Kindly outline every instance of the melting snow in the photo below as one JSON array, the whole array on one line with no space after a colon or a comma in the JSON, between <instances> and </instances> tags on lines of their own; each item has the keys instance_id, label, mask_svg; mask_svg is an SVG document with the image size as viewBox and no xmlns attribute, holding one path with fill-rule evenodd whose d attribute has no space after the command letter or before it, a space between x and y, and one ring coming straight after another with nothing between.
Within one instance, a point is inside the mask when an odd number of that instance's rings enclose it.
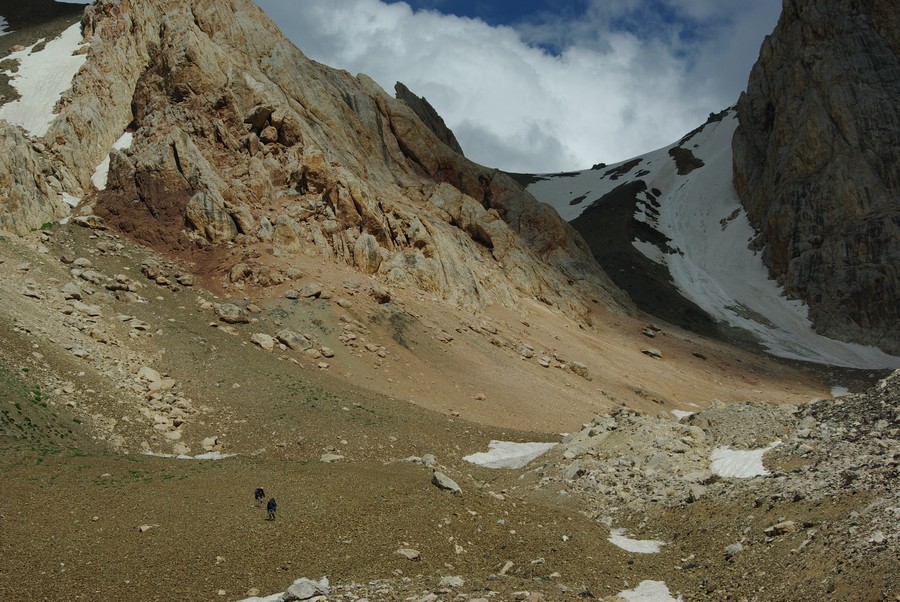
<instances>
[{"instance_id":1,"label":"melting snow","mask_svg":"<svg viewBox=\"0 0 900 602\"><path fill-rule=\"evenodd\" d=\"M91 180L97 190L103 190L106 188L110 163L110 157L108 154L101 163L96 168L91 178ZM124 150L131 147L133 139L133 134L129 132L125 132L113 145L113 149Z\"/></svg>"},{"instance_id":2,"label":"melting snow","mask_svg":"<svg viewBox=\"0 0 900 602\"><path fill-rule=\"evenodd\" d=\"M8 55L5 60L19 61L18 72L6 71L10 78L10 84L19 92L20 98L0 107L0 118L22 127L33 136L44 136L55 117L54 108L61 95L70 87L73 78L86 59L86 54L76 55L72 54L82 45L82 36L79 22L66 29L58 38L47 43L42 50L34 51L35 47L45 40L40 40L30 47Z\"/></svg>"},{"instance_id":3,"label":"melting snow","mask_svg":"<svg viewBox=\"0 0 900 602\"><path fill-rule=\"evenodd\" d=\"M693 415L697 412L692 412L680 410L671 410L671 412L679 421Z\"/></svg>"},{"instance_id":4,"label":"melting snow","mask_svg":"<svg viewBox=\"0 0 900 602\"><path fill-rule=\"evenodd\" d=\"M647 554L659 553L661 546L665 545L665 542L654 540L638 540L629 538L625 536L626 531L623 527L618 529L612 529L610 532L609 542L626 551L634 553Z\"/></svg>"},{"instance_id":5,"label":"melting snow","mask_svg":"<svg viewBox=\"0 0 900 602\"><path fill-rule=\"evenodd\" d=\"M477 465L489 468L521 468L525 466L531 461L555 447L556 443L518 443L493 440L489 444L489 451L472 454L464 457L464 460Z\"/></svg>"},{"instance_id":6,"label":"melting snow","mask_svg":"<svg viewBox=\"0 0 900 602\"><path fill-rule=\"evenodd\" d=\"M618 596L632 602L681 602L683 597L673 598L670 593L667 586L664 582L658 581L644 580L634 590L626 590L619 593Z\"/></svg>"},{"instance_id":7,"label":"melting snow","mask_svg":"<svg viewBox=\"0 0 900 602\"><path fill-rule=\"evenodd\" d=\"M7 34L11 32L7 29L8 27L8 23L5 17L0 16L0 36L6 35Z\"/></svg>"},{"instance_id":8,"label":"melting snow","mask_svg":"<svg viewBox=\"0 0 900 602\"><path fill-rule=\"evenodd\" d=\"M66 205L73 208L77 206L80 202L82 198L76 197L66 192L62 192L62 198Z\"/></svg>"},{"instance_id":9,"label":"melting snow","mask_svg":"<svg viewBox=\"0 0 900 602\"><path fill-rule=\"evenodd\" d=\"M711 472L721 477L750 478L757 476L765 476L770 474L763 466L762 460L765 453L781 444L781 441L775 441L766 447L754 450L733 450L728 446L716 448L711 455Z\"/></svg>"},{"instance_id":10,"label":"melting snow","mask_svg":"<svg viewBox=\"0 0 900 602\"><path fill-rule=\"evenodd\" d=\"M719 122L709 123L685 145L705 166L679 176L666 147L646 154L638 167L616 180L603 175L617 166L585 171L564 177L547 175L527 188L535 197L550 204L568 221L575 219L595 201L621 184L637 179L634 174L640 169L648 171L642 178L650 189L660 189L658 219L650 219L645 195L638 197L635 219L653 225L678 252L664 253L648 242L637 240L632 244L652 261L667 265L675 285L683 295L716 319L751 332L773 354L777 356L845 367L868 368L900 368L900 357L888 355L873 347L833 340L817 334L808 318L808 307L801 301L788 299L779 285L770 278L760 256L747 247L755 235L732 183L732 158L731 141L738 121L732 111ZM571 206L569 201L582 196L587 200Z\"/></svg>"}]
</instances>

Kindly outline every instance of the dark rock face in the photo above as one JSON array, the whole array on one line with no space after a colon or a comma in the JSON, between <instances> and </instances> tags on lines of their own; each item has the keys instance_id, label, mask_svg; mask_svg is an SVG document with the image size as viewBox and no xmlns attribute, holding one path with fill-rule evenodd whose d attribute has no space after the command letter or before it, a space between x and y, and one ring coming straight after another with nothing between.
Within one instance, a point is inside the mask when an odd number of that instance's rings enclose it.
<instances>
[{"instance_id":1,"label":"dark rock face","mask_svg":"<svg viewBox=\"0 0 900 602\"><path fill-rule=\"evenodd\" d=\"M900 113L900 14L893 0L786 0L779 25L763 44L760 59L751 74L748 89L738 104L740 124L734 139L734 183L755 227L762 233L757 242L764 250L765 263L790 294L808 302L816 328L827 336L877 345L890 353L900 352Z\"/></svg>"},{"instance_id":2,"label":"dark rock face","mask_svg":"<svg viewBox=\"0 0 900 602\"><path fill-rule=\"evenodd\" d=\"M396 82L395 87L396 98L406 103L437 137L450 148L461 155L464 154L454 134L446 125L443 119L427 100L423 97L418 97L401 82Z\"/></svg>"}]
</instances>

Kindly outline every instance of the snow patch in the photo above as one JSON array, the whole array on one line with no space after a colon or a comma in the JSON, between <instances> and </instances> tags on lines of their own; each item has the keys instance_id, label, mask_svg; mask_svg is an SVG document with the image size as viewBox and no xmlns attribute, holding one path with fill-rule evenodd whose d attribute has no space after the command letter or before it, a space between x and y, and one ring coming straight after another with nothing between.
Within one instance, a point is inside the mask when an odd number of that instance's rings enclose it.
<instances>
[{"instance_id":1,"label":"snow patch","mask_svg":"<svg viewBox=\"0 0 900 602\"><path fill-rule=\"evenodd\" d=\"M81 201L81 197L77 197L65 192L62 193L62 198L65 204L72 208L76 207Z\"/></svg>"},{"instance_id":2,"label":"snow patch","mask_svg":"<svg viewBox=\"0 0 900 602\"><path fill-rule=\"evenodd\" d=\"M728 446L718 447L712 452L710 469L712 473L722 477L741 478L751 478L757 476L766 476L770 474L763 466L762 460L765 453L781 444L781 441L776 441L763 448L752 450L733 450Z\"/></svg>"},{"instance_id":3,"label":"snow patch","mask_svg":"<svg viewBox=\"0 0 900 602\"><path fill-rule=\"evenodd\" d=\"M847 387L839 386L833 386L831 389L831 394L833 398L844 397L850 395L850 391Z\"/></svg>"},{"instance_id":4,"label":"snow patch","mask_svg":"<svg viewBox=\"0 0 900 602\"><path fill-rule=\"evenodd\" d=\"M679 421L693 415L697 412L692 412L680 410L671 410L671 412Z\"/></svg>"},{"instance_id":5,"label":"snow patch","mask_svg":"<svg viewBox=\"0 0 900 602\"><path fill-rule=\"evenodd\" d=\"M657 264L662 265L666 265L666 255L654 244L636 239L637 240L632 241L632 245L647 258Z\"/></svg>"},{"instance_id":6,"label":"snow patch","mask_svg":"<svg viewBox=\"0 0 900 602\"><path fill-rule=\"evenodd\" d=\"M5 17L0 16L0 36L7 35L5 34L11 33L8 29L8 22Z\"/></svg>"},{"instance_id":7,"label":"snow patch","mask_svg":"<svg viewBox=\"0 0 900 602\"><path fill-rule=\"evenodd\" d=\"M110 164L110 155L107 156L96 168L91 178L91 180L97 190L105 190L107 183ZM133 134L129 132L125 132L113 145L112 149L124 150L130 148L133 141Z\"/></svg>"},{"instance_id":8,"label":"snow patch","mask_svg":"<svg viewBox=\"0 0 900 602\"><path fill-rule=\"evenodd\" d=\"M65 91L70 88L72 80L87 58L86 54L75 55L74 52L83 44L80 23L76 23L69 27L57 38L47 43L42 50L34 51L35 47L45 40L40 40L34 45L25 49L8 55L5 60L13 60L19 63L17 72L9 71L3 72L10 77L10 83L21 97L0 107L0 118L22 127L32 136L44 136L56 116L54 109L57 102Z\"/></svg>"},{"instance_id":9,"label":"snow patch","mask_svg":"<svg viewBox=\"0 0 900 602\"><path fill-rule=\"evenodd\" d=\"M463 457L465 461L487 468L507 468L514 469L524 467L531 461L545 453L557 445L556 443L519 443L493 440L489 444L489 451L476 453Z\"/></svg>"},{"instance_id":10,"label":"snow patch","mask_svg":"<svg viewBox=\"0 0 900 602\"><path fill-rule=\"evenodd\" d=\"M632 602L682 602L682 597L675 598L671 595L667 586L664 582L659 581L643 580L636 589L619 592L618 596Z\"/></svg>"},{"instance_id":11,"label":"snow patch","mask_svg":"<svg viewBox=\"0 0 900 602\"><path fill-rule=\"evenodd\" d=\"M652 554L659 553L661 546L666 545L665 542L654 540L637 540L625 536L626 529L622 528L610 530L610 534L608 541L614 545L628 552L644 554Z\"/></svg>"}]
</instances>

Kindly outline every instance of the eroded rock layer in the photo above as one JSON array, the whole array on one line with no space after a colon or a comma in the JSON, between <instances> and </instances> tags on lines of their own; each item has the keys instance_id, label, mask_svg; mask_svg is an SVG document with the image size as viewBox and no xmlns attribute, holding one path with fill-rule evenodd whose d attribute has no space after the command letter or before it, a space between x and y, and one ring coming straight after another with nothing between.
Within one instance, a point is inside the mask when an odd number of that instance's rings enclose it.
<instances>
[{"instance_id":1,"label":"eroded rock layer","mask_svg":"<svg viewBox=\"0 0 900 602\"><path fill-rule=\"evenodd\" d=\"M583 315L590 300L628 309L631 302L609 282L580 237L548 207L540 204L503 174L474 164L446 145L406 102L392 98L365 75L354 76L307 59L250 0L176 2L172 0L102 0L86 8L82 26L91 51L45 140L52 141L48 156L55 187L86 199L86 207L136 239L170 251L230 243L247 251L237 259L249 265L249 279L264 256L310 255L345 263L397 286L413 286L460 306L477 308L495 302L515 307L521 298L535 298L574 315ZM107 189L97 192L90 183L93 171L124 131L134 133L131 147L111 152ZM267 280L250 284L277 284L277 278L263 269Z\"/></svg>"},{"instance_id":2,"label":"eroded rock layer","mask_svg":"<svg viewBox=\"0 0 900 602\"><path fill-rule=\"evenodd\" d=\"M775 32L763 43L761 55L738 106L740 125L734 139L734 182L755 227L762 232L758 244L764 247L764 258L772 273L791 295L806 300L817 329L828 336L877 345L894 354L900 351L900 114L900 14L892 0L788 0Z\"/></svg>"}]
</instances>

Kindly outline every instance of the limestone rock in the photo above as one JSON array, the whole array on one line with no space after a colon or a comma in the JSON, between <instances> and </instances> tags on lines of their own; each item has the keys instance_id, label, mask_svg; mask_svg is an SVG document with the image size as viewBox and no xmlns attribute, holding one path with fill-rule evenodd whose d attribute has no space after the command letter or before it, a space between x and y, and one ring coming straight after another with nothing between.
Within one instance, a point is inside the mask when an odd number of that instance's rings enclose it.
<instances>
[{"instance_id":1,"label":"limestone rock","mask_svg":"<svg viewBox=\"0 0 900 602\"><path fill-rule=\"evenodd\" d=\"M396 97L410 106L410 107L438 138L451 149L461 155L463 154L461 147L452 131L447 127L443 119L424 97L419 97L414 94L402 82L396 82L395 87Z\"/></svg>"},{"instance_id":2,"label":"limestone rock","mask_svg":"<svg viewBox=\"0 0 900 602\"><path fill-rule=\"evenodd\" d=\"M312 344L306 336L289 330L282 330L276 333L276 338L290 349L295 350L303 351L312 347Z\"/></svg>"},{"instance_id":3,"label":"limestone rock","mask_svg":"<svg viewBox=\"0 0 900 602\"><path fill-rule=\"evenodd\" d=\"M274 338L272 336L262 333L256 333L251 336L251 342L258 346L266 351L273 351L275 342Z\"/></svg>"},{"instance_id":4,"label":"limestone rock","mask_svg":"<svg viewBox=\"0 0 900 602\"><path fill-rule=\"evenodd\" d=\"M317 596L327 596L330 590L329 582L327 577L323 577L320 581L316 582L306 578L296 579L280 599L284 602L298 601L307 600Z\"/></svg>"},{"instance_id":5,"label":"limestone rock","mask_svg":"<svg viewBox=\"0 0 900 602\"><path fill-rule=\"evenodd\" d=\"M773 276L783 284L788 294L805 300L810 306L810 316L818 331L828 336L877 345L892 353L900 352L900 195L900 133L900 14L889 0L872 0L850 3L839 0L794 0L786 2L777 28L763 43L760 56L738 105L740 125L734 136L734 182L753 225L762 232L756 245L763 248L763 258Z\"/></svg>"},{"instance_id":6,"label":"limestone rock","mask_svg":"<svg viewBox=\"0 0 900 602\"><path fill-rule=\"evenodd\" d=\"M420 552L417 550L409 548L401 548L396 551L395 554L399 555L409 560L414 561L418 561L420 558Z\"/></svg>"},{"instance_id":7,"label":"limestone rock","mask_svg":"<svg viewBox=\"0 0 900 602\"><path fill-rule=\"evenodd\" d=\"M440 471L434 471L432 478L432 483L440 489L451 492L452 493L458 495L462 493L462 491L458 484L452 479Z\"/></svg>"},{"instance_id":8,"label":"limestone rock","mask_svg":"<svg viewBox=\"0 0 900 602\"><path fill-rule=\"evenodd\" d=\"M230 324L250 323L250 318L249 313L244 309L234 304L227 303L225 304L216 305L216 314L220 321Z\"/></svg>"}]
</instances>

